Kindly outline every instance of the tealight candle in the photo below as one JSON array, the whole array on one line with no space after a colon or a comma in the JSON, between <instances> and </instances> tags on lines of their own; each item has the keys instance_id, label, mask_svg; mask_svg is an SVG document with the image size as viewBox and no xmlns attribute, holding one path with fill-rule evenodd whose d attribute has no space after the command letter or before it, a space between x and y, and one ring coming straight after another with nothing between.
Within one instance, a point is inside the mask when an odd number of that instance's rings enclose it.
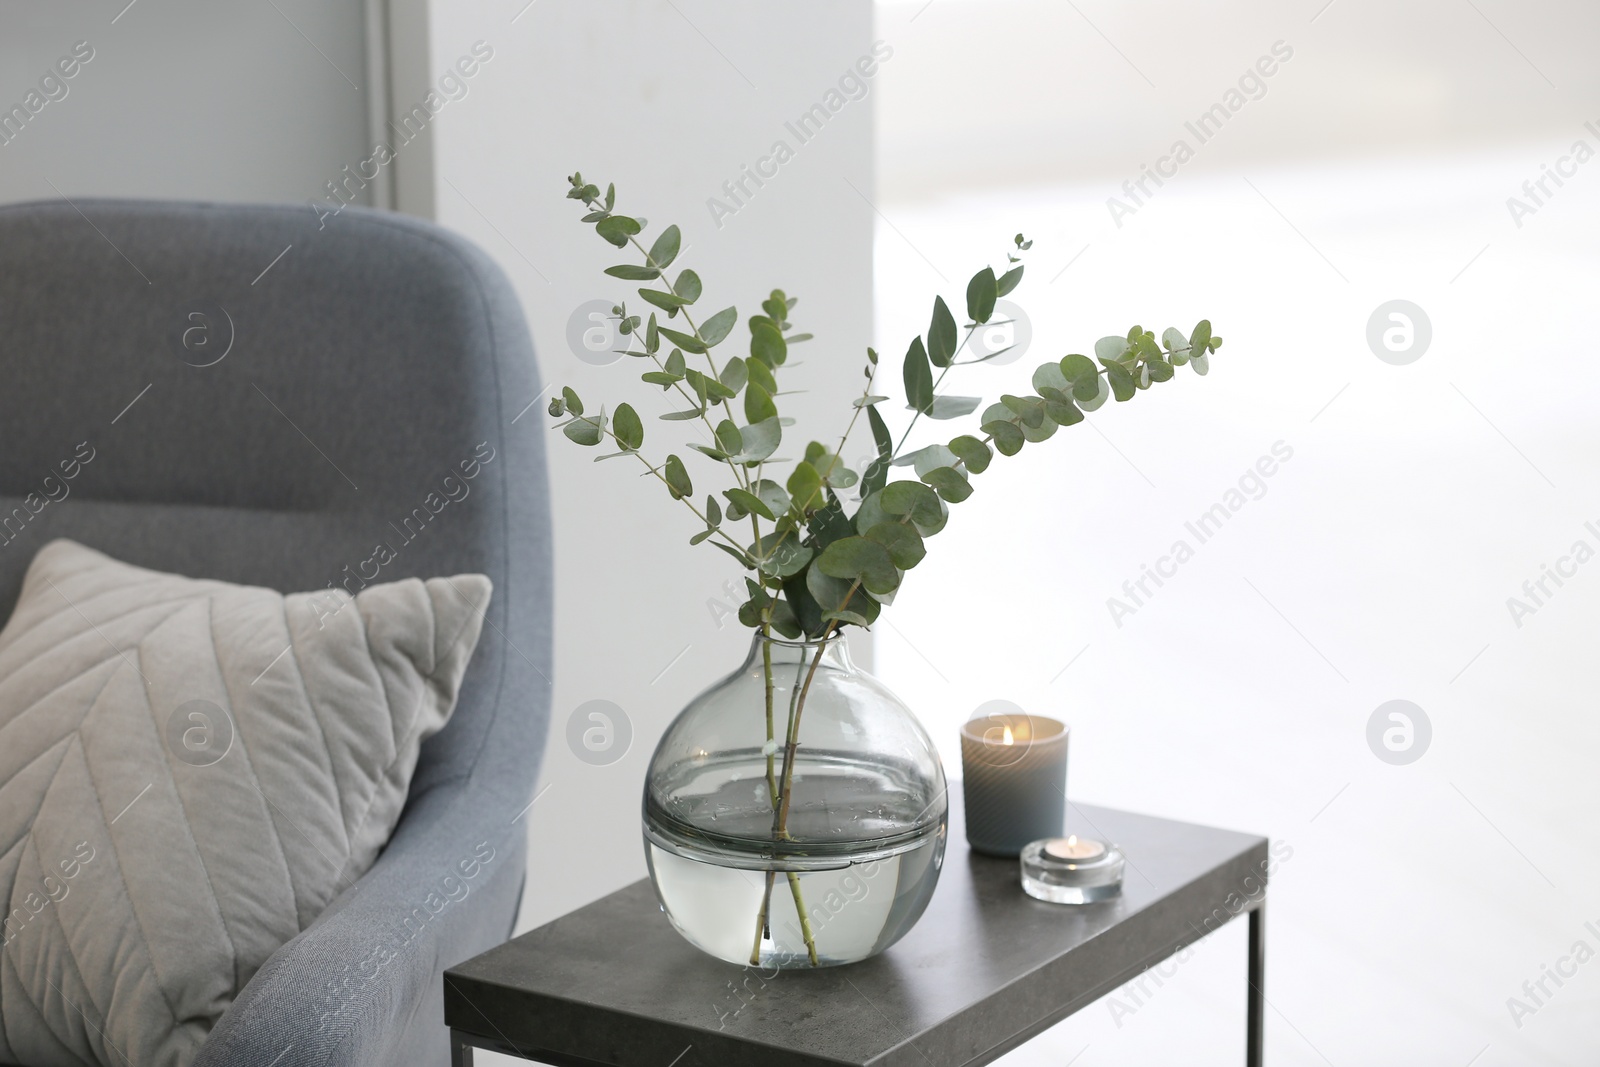
<instances>
[{"instance_id":1,"label":"tealight candle","mask_svg":"<svg viewBox=\"0 0 1600 1067\"><path fill-rule=\"evenodd\" d=\"M1082 861L1095 859L1106 851L1106 846L1100 842L1090 839L1080 839L1075 834L1063 839L1053 839L1046 842L1043 847L1047 854L1057 859Z\"/></svg>"},{"instance_id":2,"label":"tealight candle","mask_svg":"<svg viewBox=\"0 0 1600 1067\"><path fill-rule=\"evenodd\" d=\"M1117 846L1075 836L1069 838L1034 841L1022 850L1020 858L1021 886L1029 896L1054 903L1085 904L1105 900L1120 894L1125 860Z\"/></svg>"},{"instance_id":3,"label":"tealight candle","mask_svg":"<svg viewBox=\"0 0 1600 1067\"><path fill-rule=\"evenodd\" d=\"M1061 837L1064 828L1068 727L1056 720L1022 713L1019 709L983 714L962 725L963 784L967 839L972 849L984 854L1014 857L1032 840Z\"/></svg>"}]
</instances>

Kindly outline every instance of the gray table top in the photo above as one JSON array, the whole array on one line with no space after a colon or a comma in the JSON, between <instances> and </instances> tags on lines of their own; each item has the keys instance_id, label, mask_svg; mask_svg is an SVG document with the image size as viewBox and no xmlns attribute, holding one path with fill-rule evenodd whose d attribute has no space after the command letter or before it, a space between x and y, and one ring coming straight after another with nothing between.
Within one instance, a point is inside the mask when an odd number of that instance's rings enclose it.
<instances>
[{"instance_id":1,"label":"gray table top","mask_svg":"<svg viewBox=\"0 0 1600 1067\"><path fill-rule=\"evenodd\" d=\"M782 972L728 964L703 954L676 935L644 879L445 972L445 1021L475 1044L566 1067L822 1067L971 1067L991 1061L1257 904L1264 899L1269 843L1261 837L1085 805L1069 808L1068 830L1116 842L1129 860L1121 898L1085 906L1053 905L1028 898L1020 888L1017 862L972 854L965 844L958 789L951 790L950 840L937 890L918 925L882 956L844 967Z\"/></svg>"}]
</instances>

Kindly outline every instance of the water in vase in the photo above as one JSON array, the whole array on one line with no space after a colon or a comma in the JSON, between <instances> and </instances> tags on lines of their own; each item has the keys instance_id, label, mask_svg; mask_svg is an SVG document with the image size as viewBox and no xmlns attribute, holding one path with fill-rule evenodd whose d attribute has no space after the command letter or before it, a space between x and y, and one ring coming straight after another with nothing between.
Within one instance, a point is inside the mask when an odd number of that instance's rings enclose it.
<instances>
[{"instance_id":1,"label":"water in vase","mask_svg":"<svg viewBox=\"0 0 1600 1067\"><path fill-rule=\"evenodd\" d=\"M695 810L671 812L646 801L645 820L647 856L658 895L677 931L703 951L733 963L786 967L826 966L863 960L898 940L920 917L936 885L946 840L942 802L931 820L925 793L905 780L904 768L891 761L873 761L815 752L797 763L785 845L773 848L773 811L761 752L727 753L694 769L698 788L678 789L673 800L679 806L687 799Z\"/></svg>"}]
</instances>

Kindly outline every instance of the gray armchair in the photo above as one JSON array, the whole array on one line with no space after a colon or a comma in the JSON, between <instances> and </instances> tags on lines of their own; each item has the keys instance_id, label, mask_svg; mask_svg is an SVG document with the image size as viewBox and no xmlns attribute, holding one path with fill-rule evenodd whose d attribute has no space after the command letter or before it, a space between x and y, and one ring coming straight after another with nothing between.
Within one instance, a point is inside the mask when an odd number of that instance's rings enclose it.
<instances>
[{"instance_id":1,"label":"gray armchair","mask_svg":"<svg viewBox=\"0 0 1600 1067\"><path fill-rule=\"evenodd\" d=\"M539 391L529 335L508 281L480 250L430 224L352 207L321 225L310 207L252 207L80 200L0 207L0 517L0 611L10 614L31 555L54 536L70 537L136 565L293 591L320 589L357 571L381 580L479 570L496 586L482 637L448 728L425 744L400 825L374 867L257 973L208 1039L197 1065L440 1065L448 1062L441 971L509 937L524 880L525 820L550 708L551 566L540 412L517 418ZM85 442L93 453L63 498L24 508L44 477ZM446 490L443 479L484 445L494 451L477 478ZM400 546L395 559L374 563L377 542ZM457 865L482 860L469 880Z\"/></svg>"}]
</instances>

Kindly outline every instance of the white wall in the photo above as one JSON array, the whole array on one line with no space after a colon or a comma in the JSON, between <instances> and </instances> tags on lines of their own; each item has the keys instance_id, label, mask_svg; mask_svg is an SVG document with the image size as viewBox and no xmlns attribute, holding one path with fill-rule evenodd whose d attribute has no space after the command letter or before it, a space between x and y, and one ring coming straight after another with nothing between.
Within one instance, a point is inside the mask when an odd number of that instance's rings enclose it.
<instances>
[{"instance_id":1,"label":"white wall","mask_svg":"<svg viewBox=\"0 0 1600 1067\"><path fill-rule=\"evenodd\" d=\"M307 0L275 0L275 4L230 0L201 4L141 0L134 4L37 4L6 2L0 10L0 110L21 104L77 41L87 42L94 57L64 84L66 95L43 104L8 144L0 144L0 203L54 197L119 196L232 201L309 201L321 195L324 184L363 156L369 140L363 9L360 0L318 3Z\"/></svg>"},{"instance_id":2,"label":"white wall","mask_svg":"<svg viewBox=\"0 0 1600 1067\"><path fill-rule=\"evenodd\" d=\"M770 9L722 0L622 0L576 5L510 1L433 6L429 31L432 82L481 40L494 52L469 80L469 94L442 107L435 124L435 217L481 243L509 271L527 308L546 381L575 387L591 405L630 400L642 413L669 410L631 361L603 367L584 364L568 344L568 321L581 304L630 296L632 289L600 272L624 258L577 220L583 209L564 195L573 169L602 184L617 183L619 208L648 218L650 234L676 221L687 246L676 266L692 266L705 281L707 311L736 303L747 314L776 286L799 298L794 320L819 338L795 349L788 411L799 419L784 455L843 429L872 324L872 96L848 103L719 229L705 203L782 138L795 142L783 125L818 101L872 44L870 7L845 0L811 5L776 34ZM548 434L556 518L557 620L554 720L539 799L528 815L534 856L524 903L523 928L543 922L645 874L637 815L645 767L659 735L682 704L741 659L749 634L732 618L716 619L711 606L738 603L722 586L743 590L736 564L708 546L687 546L700 524L635 465L620 459L602 463L549 429L542 398L515 424L518 432ZM631 747L609 766L582 763L566 743L567 718L579 705L598 698L618 704L632 725ZM693 439L693 431L647 417L645 451L657 458ZM685 453L701 496L712 487L717 465ZM742 348L749 335L741 322L729 343ZM535 398L515 397L513 412Z\"/></svg>"},{"instance_id":3,"label":"white wall","mask_svg":"<svg viewBox=\"0 0 1600 1067\"><path fill-rule=\"evenodd\" d=\"M1590 961L1532 1003L1524 989L1600 928L1595 631L1600 622L1600 570L1569 558L1578 539L1597 550L1600 372L1581 353L1600 270L1600 161L1581 165L1518 225L1506 203L1582 140L1598 151L1591 66L1577 54L1596 33L1593 5L1332 3L1135 5L1075 0L1087 21L1066 5L940 0L883 5L879 33L905 41L880 95L879 334L894 351L926 324L930 294L962 279L1018 228L1036 239L1029 276L1014 296L1033 324L1033 347L1012 366L968 369L954 390L988 395L1025 386L1032 367L1134 324L1187 327L1209 315L1226 341L1206 379L1189 374L989 468L879 626L879 675L919 709L953 760L956 723L998 697L1067 719L1074 729L1068 792L1075 799L1266 834L1294 851L1273 873L1269 918L1267 1061L1277 1064L1433 1064L1482 1067L1595 1062L1600 966ZM1155 984L1120 991L1006 1057L1012 1067L1239 1063L1243 1049L1244 943L1239 929L1219 933ZM1296 53L1195 158L1117 224L1106 203L1279 38ZM1365 339L1370 315L1395 297L1419 304L1433 325L1430 349L1406 367L1380 362ZM1368 721L1393 698L1420 705L1433 737L1413 764L1389 765L1368 746ZM984 145L985 174L918 169L916 147L939 120L946 143ZM1186 526L1234 489L1244 494L1223 531L1202 544ZM1124 590L1182 540L1195 555L1134 599ZM1280 440L1294 455L1258 484L1240 480ZM1565 559L1569 576L1533 604L1522 587ZM1150 72L1151 90L1094 27ZM1537 608L1514 618L1510 597ZM1072 144L1070 156L1028 154Z\"/></svg>"},{"instance_id":4,"label":"white wall","mask_svg":"<svg viewBox=\"0 0 1600 1067\"><path fill-rule=\"evenodd\" d=\"M1146 0L1138 3L1092 0L884 0L882 23L907 45L882 89L878 149L881 189L894 200L983 185L1047 184L1064 176L1115 175L1118 182L1169 148L1176 128L1214 102L1277 39L1299 52L1250 109L1250 122L1231 124L1223 151L1234 161L1334 158L1352 150L1416 151L1449 144L1468 148L1500 138L1562 132L1583 120L1600 84L1590 53L1600 27L1600 9L1578 0L1517 4L1499 0L1411 0L1400 4L1375 0Z\"/></svg>"}]
</instances>

